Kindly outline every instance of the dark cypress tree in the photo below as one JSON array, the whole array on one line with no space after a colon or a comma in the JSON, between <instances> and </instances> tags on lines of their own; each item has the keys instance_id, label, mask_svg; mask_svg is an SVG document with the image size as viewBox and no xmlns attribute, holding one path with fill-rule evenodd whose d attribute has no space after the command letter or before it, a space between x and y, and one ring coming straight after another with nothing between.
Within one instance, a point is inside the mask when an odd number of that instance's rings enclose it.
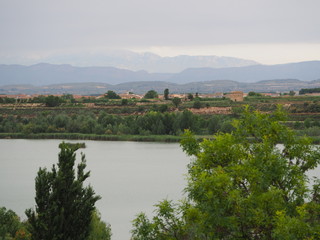
<instances>
[{"instance_id":1,"label":"dark cypress tree","mask_svg":"<svg viewBox=\"0 0 320 240\"><path fill-rule=\"evenodd\" d=\"M167 87L164 91L164 98L165 100L169 100L169 90Z\"/></svg>"},{"instance_id":2,"label":"dark cypress tree","mask_svg":"<svg viewBox=\"0 0 320 240\"><path fill-rule=\"evenodd\" d=\"M75 152L78 148L62 143L60 146L59 160L57 167L54 165L51 172L44 168L39 170L35 180L36 190L36 207L35 211L31 209L25 210L30 224L30 231L34 240L82 240L88 238L92 212L95 208L95 202L101 198L94 193L94 191L91 186L85 187L83 185L84 181L89 177L90 173L84 171L86 166L84 154L78 166L76 175L74 167L76 156Z\"/></svg>"}]
</instances>

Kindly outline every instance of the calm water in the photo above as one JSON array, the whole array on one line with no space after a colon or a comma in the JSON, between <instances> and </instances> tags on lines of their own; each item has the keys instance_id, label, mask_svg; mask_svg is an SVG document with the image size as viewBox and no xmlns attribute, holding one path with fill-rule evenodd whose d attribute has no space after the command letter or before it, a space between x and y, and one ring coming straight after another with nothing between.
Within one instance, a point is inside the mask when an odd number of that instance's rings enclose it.
<instances>
[{"instance_id":1,"label":"calm water","mask_svg":"<svg viewBox=\"0 0 320 240\"><path fill-rule=\"evenodd\" d=\"M179 144L122 142L85 141L88 148L80 150L86 154L87 164L87 170L91 170L91 175L88 181L102 198L96 205L102 216L103 220L111 224L113 236L112 240L123 240L130 239L131 222L135 215L142 211L152 217L153 205L165 198L177 200L182 198L185 185L186 166L190 159L181 151ZM52 164L57 163L60 140L0 140L0 205L15 211L21 218L25 219L24 210L34 206L34 180L39 167L51 168ZM77 159L80 159L79 149Z\"/></svg>"},{"instance_id":2,"label":"calm water","mask_svg":"<svg viewBox=\"0 0 320 240\"><path fill-rule=\"evenodd\" d=\"M179 144L122 142L85 141L88 148L78 150L77 160L79 160L81 151L86 154L87 164L87 170L91 170L91 175L88 181L102 198L96 205L102 216L103 220L111 224L113 235L112 240L130 240L131 222L138 213L142 211L152 217L153 205L165 198L177 200L183 198L183 190L186 185L185 176L189 159L180 149ZM57 163L60 140L0 140L0 205L13 210L23 219L25 219L24 210L34 206L34 179L40 166L50 168L52 164ZM309 174L320 177L320 167Z\"/></svg>"}]
</instances>

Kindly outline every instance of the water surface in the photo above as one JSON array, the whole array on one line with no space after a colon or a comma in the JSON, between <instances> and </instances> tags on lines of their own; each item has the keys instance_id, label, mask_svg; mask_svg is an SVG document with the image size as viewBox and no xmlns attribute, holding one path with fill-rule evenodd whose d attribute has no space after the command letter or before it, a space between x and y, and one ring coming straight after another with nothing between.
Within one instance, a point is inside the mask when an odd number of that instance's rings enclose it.
<instances>
[{"instance_id":1,"label":"water surface","mask_svg":"<svg viewBox=\"0 0 320 240\"><path fill-rule=\"evenodd\" d=\"M130 142L90 141L83 141L88 145L86 149L77 150L77 158L79 162L81 150L86 156L87 162L87 170L92 171L88 181L93 187L96 193L102 197L96 205L102 216L103 220L111 224L113 236L112 240L123 240L130 239L131 222L135 215L142 211L151 216L154 209L153 205L165 198L177 200L183 196L183 189L186 184L185 177L186 169L189 159L182 151L177 143L152 143ZM0 193L0 205L15 211L21 218L25 219L24 210L35 206L34 199L35 194L34 181L39 167L51 168L58 160L58 146L61 140L0 140Z\"/></svg>"}]
</instances>

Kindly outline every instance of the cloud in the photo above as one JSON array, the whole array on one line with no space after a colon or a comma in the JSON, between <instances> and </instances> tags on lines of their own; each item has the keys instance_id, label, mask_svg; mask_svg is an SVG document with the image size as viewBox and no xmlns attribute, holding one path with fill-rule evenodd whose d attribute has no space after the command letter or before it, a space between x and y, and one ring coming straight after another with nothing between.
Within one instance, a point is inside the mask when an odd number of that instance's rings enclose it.
<instances>
[{"instance_id":1,"label":"cloud","mask_svg":"<svg viewBox=\"0 0 320 240\"><path fill-rule=\"evenodd\" d=\"M201 45L278 44L296 43L311 44L320 43L320 32L317 28L320 24L320 16L317 11L320 7L320 1L316 0L212 0L177 0L173 1L165 0L119 0L115 1L95 0L70 0L66 1L58 0L53 1L33 0L24 1L16 0L1 0L0 5L0 30L1 34L0 51L3 55L49 54L61 51L69 52L78 51L96 51L115 48L119 49L150 48L154 46L163 46L192 48Z\"/></svg>"}]
</instances>

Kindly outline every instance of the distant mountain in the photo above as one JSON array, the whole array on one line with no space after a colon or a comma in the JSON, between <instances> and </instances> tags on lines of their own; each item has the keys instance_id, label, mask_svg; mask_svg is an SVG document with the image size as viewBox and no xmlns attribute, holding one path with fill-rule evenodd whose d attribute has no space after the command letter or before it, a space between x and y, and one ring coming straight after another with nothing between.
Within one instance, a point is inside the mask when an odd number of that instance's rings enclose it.
<instances>
[{"instance_id":1,"label":"distant mountain","mask_svg":"<svg viewBox=\"0 0 320 240\"><path fill-rule=\"evenodd\" d=\"M110 90L116 91L118 93L133 92L137 94L143 94L152 89L162 94L167 87L171 93L212 93L221 92L240 91L247 92L251 91L262 92L280 92L297 91L303 88L313 88L320 87L320 80L310 81L302 81L294 79L280 79L278 80L268 80L251 83L245 83L228 80L219 80L181 84L159 81L153 81L133 82L117 84L113 85L104 83L74 83L56 84L44 86L20 85L0 86L0 94L67 94L65 93L85 95L102 94Z\"/></svg>"},{"instance_id":2,"label":"distant mountain","mask_svg":"<svg viewBox=\"0 0 320 240\"><path fill-rule=\"evenodd\" d=\"M112 84L135 81L162 81L172 76L169 74L151 74L144 71L133 71L109 67L76 67L69 65L58 65L42 63L30 66L14 65L0 65L0 85L22 84L45 85L59 83L70 83L93 82L100 82Z\"/></svg>"},{"instance_id":3,"label":"distant mountain","mask_svg":"<svg viewBox=\"0 0 320 240\"><path fill-rule=\"evenodd\" d=\"M112 51L101 54L88 54L66 55L53 56L49 58L42 59L43 62L54 63L67 63L76 66L107 66L135 71L144 70L153 73L177 73L189 68L198 68L207 67L214 68L237 67L255 65L260 64L255 61L231 57L209 56L194 56L182 55L174 57L164 57L151 53L137 53L130 51L118 50L120 51Z\"/></svg>"},{"instance_id":4,"label":"distant mountain","mask_svg":"<svg viewBox=\"0 0 320 240\"><path fill-rule=\"evenodd\" d=\"M195 68L187 69L180 73L174 75L167 81L179 83L183 83L199 81L206 81L226 79L243 82L253 82L271 79L297 79L305 81L309 81L320 78L320 61L307 61L309 62L291 63L287 64L269 65L260 65L243 67L225 68L216 69L212 68Z\"/></svg>"},{"instance_id":5,"label":"distant mountain","mask_svg":"<svg viewBox=\"0 0 320 240\"><path fill-rule=\"evenodd\" d=\"M179 73L149 73L145 71L135 71L120 69L112 67L76 67L69 65L56 65L43 63L30 66L14 65L0 65L0 86L6 85L23 84L30 84L38 86L54 84L73 83L96 82L111 84L115 84L146 81L161 81L181 84L186 83L220 80L229 80L247 83L273 79L296 79L304 81L311 81L316 79L320 79L320 61L311 61L309 62L293 63L267 66L261 65L243 67L225 68L193 68L187 69Z\"/></svg>"}]
</instances>

